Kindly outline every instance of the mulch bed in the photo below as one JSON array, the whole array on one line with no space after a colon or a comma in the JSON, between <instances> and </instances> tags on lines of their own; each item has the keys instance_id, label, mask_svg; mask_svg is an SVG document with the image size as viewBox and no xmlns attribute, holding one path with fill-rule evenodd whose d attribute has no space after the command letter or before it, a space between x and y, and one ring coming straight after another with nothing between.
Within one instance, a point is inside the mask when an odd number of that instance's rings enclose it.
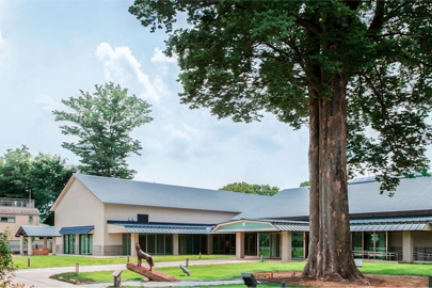
<instances>
[{"instance_id":1,"label":"mulch bed","mask_svg":"<svg viewBox=\"0 0 432 288\"><path fill-rule=\"evenodd\" d=\"M304 286L309 287L357 287L355 288L364 287L428 287L428 277L422 276L410 276L388 275L366 274L365 275L369 280L370 286L361 283L349 282L341 282L319 281L305 277L303 277L301 272L267 272L263 273L254 273L255 278L259 281L267 281L271 283L279 283L284 282L288 285Z\"/></svg>"}]
</instances>

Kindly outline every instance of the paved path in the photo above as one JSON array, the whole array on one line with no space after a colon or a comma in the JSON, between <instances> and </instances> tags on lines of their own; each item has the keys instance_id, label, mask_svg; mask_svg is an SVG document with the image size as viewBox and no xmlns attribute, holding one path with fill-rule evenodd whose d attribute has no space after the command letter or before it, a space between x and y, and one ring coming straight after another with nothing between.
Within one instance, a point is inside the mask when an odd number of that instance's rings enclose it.
<instances>
[{"instance_id":1,"label":"paved path","mask_svg":"<svg viewBox=\"0 0 432 288\"><path fill-rule=\"evenodd\" d=\"M113 284L112 282L108 283L103 283L83 285L75 285L50 279L49 276L56 274L68 272L75 272L75 266L71 267L51 268L28 269L18 270L14 279L15 283L25 284L25 287L29 287L33 284L35 288L56 287L105 287ZM202 286L228 284L241 283L241 280L230 280L228 281L187 281L166 283L160 282L148 282L144 283L139 281L132 281L122 282L122 285L134 286L157 287L184 286ZM222 264L235 263L256 262L256 259L246 260L240 260L230 258L226 259L198 260L188 262L190 266L197 265ZM126 270L126 264L116 264L114 265L84 266L80 267L80 272L85 272L115 270ZM174 262L162 262L156 263L155 267L175 267L185 263L185 261L176 261Z\"/></svg>"}]
</instances>

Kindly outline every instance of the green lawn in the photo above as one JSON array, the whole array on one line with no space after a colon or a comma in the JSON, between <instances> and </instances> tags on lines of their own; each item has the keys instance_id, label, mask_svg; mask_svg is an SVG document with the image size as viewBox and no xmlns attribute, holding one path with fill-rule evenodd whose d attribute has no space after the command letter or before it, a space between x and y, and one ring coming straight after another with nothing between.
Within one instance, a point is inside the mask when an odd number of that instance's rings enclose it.
<instances>
[{"instance_id":1,"label":"green lawn","mask_svg":"<svg viewBox=\"0 0 432 288\"><path fill-rule=\"evenodd\" d=\"M305 263L304 261L301 262L261 262L215 265L191 266L187 267L191 273L190 277L183 274L179 267L161 268L157 268L158 271L171 275L183 281L188 280L226 280L239 278L241 272L259 272L282 271L301 271ZM432 264L403 264L380 262L363 262L363 267L359 269L366 274L410 275L428 276L432 274ZM80 276L95 282L112 282L112 271L99 271L101 272L80 273ZM124 269L122 276L122 281L126 281L141 280L143 277L133 272ZM226 288L238 286L221 286Z\"/></svg>"},{"instance_id":2,"label":"green lawn","mask_svg":"<svg viewBox=\"0 0 432 288\"><path fill-rule=\"evenodd\" d=\"M117 257L108 257L74 256L14 256L13 261L18 269L41 268L63 267L74 266L78 262L82 266L106 265L113 264L126 264L127 260L127 256ZM182 255L178 256L154 256L153 258L156 263L160 262L183 261L187 258L190 260L205 260L209 259L234 258L234 256L222 255L202 255L201 259L199 259L198 255ZM28 268L27 259L30 258L31 265ZM132 257L129 259L136 259Z\"/></svg>"},{"instance_id":3,"label":"green lawn","mask_svg":"<svg viewBox=\"0 0 432 288\"><path fill-rule=\"evenodd\" d=\"M397 264L399 263L379 262L363 262L363 266L359 269L362 273L367 274L375 274L398 275L406 275L427 276L432 276L432 264L415 264L403 263Z\"/></svg>"},{"instance_id":4,"label":"green lawn","mask_svg":"<svg viewBox=\"0 0 432 288\"><path fill-rule=\"evenodd\" d=\"M241 272L246 272L285 271L301 271L305 263L303 262L255 262L251 263L228 264L218 265L188 266L188 268L191 274L189 277L182 272L179 267L159 268L155 267L159 271L175 277L182 281L191 280L228 280L238 278L240 277ZM100 271L98 272L86 272L80 273L80 276L94 281L95 282L109 282L113 281L113 277L111 275L114 271ZM122 281L129 281L142 280L143 276L125 269L122 274ZM68 278L70 273L65 273L56 275L64 278Z\"/></svg>"}]
</instances>

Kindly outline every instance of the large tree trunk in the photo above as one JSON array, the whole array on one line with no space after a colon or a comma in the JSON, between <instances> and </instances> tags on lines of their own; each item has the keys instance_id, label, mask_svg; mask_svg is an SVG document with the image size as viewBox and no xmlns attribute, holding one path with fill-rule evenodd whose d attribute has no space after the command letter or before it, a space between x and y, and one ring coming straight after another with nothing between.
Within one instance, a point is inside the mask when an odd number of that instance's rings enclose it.
<instances>
[{"instance_id":1,"label":"large tree trunk","mask_svg":"<svg viewBox=\"0 0 432 288\"><path fill-rule=\"evenodd\" d=\"M332 96L328 98L312 97L309 102L310 122L309 166L310 176L310 237L308 261L303 271L306 275L315 275L318 280L341 281L345 280L367 282L355 265L352 254L349 220L347 184L346 139L347 132L346 121L346 86L343 75L335 74L332 80Z\"/></svg>"}]
</instances>

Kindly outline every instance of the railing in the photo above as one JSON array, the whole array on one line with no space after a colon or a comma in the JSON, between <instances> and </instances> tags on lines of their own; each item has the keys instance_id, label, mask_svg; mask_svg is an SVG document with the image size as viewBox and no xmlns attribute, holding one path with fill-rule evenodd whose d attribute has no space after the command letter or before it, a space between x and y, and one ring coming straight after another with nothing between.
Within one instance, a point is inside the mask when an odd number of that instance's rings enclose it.
<instances>
[{"instance_id":1,"label":"railing","mask_svg":"<svg viewBox=\"0 0 432 288\"><path fill-rule=\"evenodd\" d=\"M0 198L0 206L7 207L19 207L34 208L34 200L30 200L21 198Z\"/></svg>"},{"instance_id":2,"label":"railing","mask_svg":"<svg viewBox=\"0 0 432 288\"><path fill-rule=\"evenodd\" d=\"M428 253L414 252L414 259L417 261L432 261L432 253Z\"/></svg>"},{"instance_id":3,"label":"railing","mask_svg":"<svg viewBox=\"0 0 432 288\"><path fill-rule=\"evenodd\" d=\"M395 252L385 252L365 251L354 251L353 254L354 258L371 259L391 260L399 260L399 254Z\"/></svg>"}]
</instances>

